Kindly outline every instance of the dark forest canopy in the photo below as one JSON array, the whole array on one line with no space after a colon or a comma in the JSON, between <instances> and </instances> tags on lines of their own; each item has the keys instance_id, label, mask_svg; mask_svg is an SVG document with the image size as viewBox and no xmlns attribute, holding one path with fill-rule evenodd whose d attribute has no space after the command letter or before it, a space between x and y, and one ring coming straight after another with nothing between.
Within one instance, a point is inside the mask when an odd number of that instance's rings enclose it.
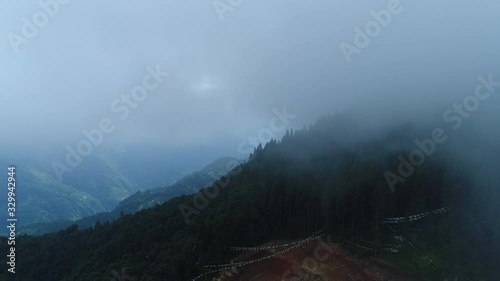
<instances>
[{"instance_id":1,"label":"dark forest canopy","mask_svg":"<svg viewBox=\"0 0 500 281\"><path fill-rule=\"evenodd\" d=\"M375 139L366 137L358 124L347 116L323 117L313 126L296 131L288 131L281 141L274 140L256 149L247 162L241 165L210 187L194 195L177 197L161 205L130 215L126 215L111 223L98 223L90 229L79 230L74 226L62 231L42 236L23 236L18 239L18 274L9 276L3 271L1 280L111 280L113 272L125 268L128 274L142 280L187 280L200 274L203 265L228 262L233 254L224 250L227 245L255 245L275 239L297 239L306 237L319 230L347 239L356 238L372 241L392 241L394 234L382 221L387 217L402 217L450 206L450 212L430 216L417 222L398 225L397 232L414 245L405 244L398 254L367 253L395 262L422 280L440 280L458 278L458 280L494 280L500 246L500 225L497 217L499 194L494 187L487 184L492 178L487 166L476 167L476 159L490 147L460 149L468 146L467 138L456 138L442 145L392 191L383 175L389 170L396 172L400 163L399 156L408 157L415 148L414 139L427 138L432 129L423 129L411 124L400 126ZM191 208L187 224L182 212L183 206ZM416 227L424 230L419 232L411 231ZM492 150L490 157L498 152Z\"/></svg>"}]
</instances>

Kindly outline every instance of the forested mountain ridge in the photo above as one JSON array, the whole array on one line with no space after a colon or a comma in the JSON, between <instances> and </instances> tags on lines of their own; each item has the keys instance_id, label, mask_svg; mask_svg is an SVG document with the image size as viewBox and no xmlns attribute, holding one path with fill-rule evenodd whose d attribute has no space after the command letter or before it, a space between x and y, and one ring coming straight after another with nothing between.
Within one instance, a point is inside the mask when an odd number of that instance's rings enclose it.
<instances>
[{"instance_id":1,"label":"forested mountain ridge","mask_svg":"<svg viewBox=\"0 0 500 281\"><path fill-rule=\"evenodd\" d=\"M54 161L63 162L64 157L55 152L62 152L58 149L48 149L45 155L23 155L17 163L19 180L23 187L18 190L19 203L18 214L19 218L18 225L23 226L39 223L61 223L61 221L76 220L99 213L112 211L121 201L139 191L143 191L158 186L169 185L187 174L187 170L183 170L184 163L176 163L174 159L165 159L160 163L156 163L165 157L165 152L159 150L155 155L152 150L132 148L124 149L118 149L107 147L103 147L95 151L70 172L65 172L60 182L51 166ZM161 169L163 173L152 174L155 170L142 168L152 163L158 164L153 168ZM1 154L1 158L10 159L14 156ZM1 205L0 212L6 213L6 205ZM160 181L162 185L152 185ZM139 167L145 171L137 171ZM0 233L7 233L2 229Z\"/></svg>"},{"instance_id":2,"label":"forested mountain ridge","mask_svg":"<svg viewBox=\"0 0 500 281\"><path fill-rule=\"evenodd\" d=\"M121 168L121 164L108 153L95 152L70 173L65 174L63 181L59 181L45 159L41 161L29 159L17 164L19 180L23 187L18 190L19 204L18 212L19 218L19 225L23 226L35 223L47 223L59 220L75 220L101 212L112 210L116 204L128 196L141 189L136 183L135 179L128 177ZM6 213L5 206L1 206L0 211ZM51 156L46 158L50 160Z\"/></svg>"},{"instance_id":3,"label":"forested mountain ridge","mask_svg":"<svg viewBox=\"0 0 500 281\"><path fill-rule=\"evenodd\" d=\"M191 173L183 177L173 184L165 187L159 187L144 191L139 191L126 198L122 201L112 210L108 212L101 212L94 214L73 221L67 220L58 220L47 223L38 223L25 226L20 229L20 234L28 234L39 235L60 230L75 224L81 229L91 227L97 222L103 223L115 220L126 214L132 214L144 209L150 208L156 205L178 196L194 193L210 185L240 163L242 163L241 159L230 157L222 157L207 165L202 170Z\"/></svg>"},{"instance_id":4,"label":"forested mountain ridge","mask_svg":"<svg viewBox=\"0 0 500 281\"><path fill-rule=\"evenodd\" d=\"M183 195L191 194L197 192L201 189L205 188L226 174L238 165L242 163L242 160L231 157L223 157L218 159L206 166L201 170L189 174L177 181L172 185L164 187L159 187L134 194L121 201L115 209L114 212L123 212L127 214L134 213L143 209L151 207L164 202L172 198Z\"/></svg>"},{"instance_id":5,"label":"forested mountain ridge","mask_svg":"<svg viewBox=\"0 0 500 281\"><path fill-rule=\"evenodd\" d=\"M45 173L30 165L22 164L18 166L18 177L22 182L22 191L19 192L18 197L19 221L23 224L27 224L39 221L46 222L52 221L63 218L72 219L76 219L104 211L105 209L101 202L93 196L85 192L79 190L73 186L62 183L49 174Z\"/></svg>"},{"instance_id":6,"label":"forested mountain ridge","mask_svg":"<svg viewBox=\"0 0 500 281\"><path fill-rule=\"evenodd\" d=\"M454 280L495 280L500 236L495 207L485 211L481 206L482 197L474 183L474 173L450 145L438 151L392 192L384 176L385 171L398 169L398 155L408 155L413 147L413 140L423 134L410 125L400 127L375 140L365 137L357 124L340 117L322 118L312 127L297 132L288 132L281 141L273 140L263 147L259 146L247 162L239 166L210 187L195 194L178 197L158 206L125 216L113 223L96 224L92 229L79 230L75 227L39 237L23 236L18 239L18 267L23 269L13 276L2 275L10 280L109 280L122 269L139 280L188 280L203 273L205 265L229 263L235 254L227 251L227 246L258 245L274 239L297 239L307 237L320 229L339 238L339 243L353 239L360 239L376 243L395 243L395 236L403 238L398 254L365 251L361 254L391 260L421 280ZM449 212L429 216L414 222L409 221L389 227L383 222L386 217L404 217L437 209L450 206ZM182 206L190 207L189 225L180 211Z\"/></svg>"}]
</instances>

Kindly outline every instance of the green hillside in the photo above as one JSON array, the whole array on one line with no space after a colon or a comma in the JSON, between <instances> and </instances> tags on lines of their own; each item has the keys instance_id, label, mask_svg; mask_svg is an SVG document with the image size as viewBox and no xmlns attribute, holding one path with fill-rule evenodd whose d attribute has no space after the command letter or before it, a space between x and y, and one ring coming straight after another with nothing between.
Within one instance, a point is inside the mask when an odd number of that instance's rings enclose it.
<instances>
[{"instance_id":1,"label":"green hillside","mask_svg":"<svg viewBox=\"0 0 500 281\"><path fill-rule=\"evenodd\" d=\"M387 169L397 169L399 155L410 155L414 139L427 134L410 125L400 127L377 140L365 138L357 124L342 117L320 119L317 124L301 131L287 133L281 141L272 141L264 147L259 146L247 162L237 167L210 187L195 194L175 198L161 205L126 216L113 223L96 224L92 229L79 230L74 226L59 232L38 237L24 236L18 239L18 267L23 269L8 280L111 280L114 272L126 269L127 274L143 281L188 280L203 273L203 265L228 263L235 254L226 250L229 246L261 244L271 240L304 238L319 230L337 237L338 242L364 256L373 256L393 262L420 280L454 280L495 280L498 275L496 263L500 247L500 230L496 213L498 208L487 209L480 207L485 203L479 191L484 187L474 184L474 171L459 157L451 144L437 152L392 192L383 176ZM382 252L382 243L398 243L398 253ZM347 241L367 241L374 245L367 251ZM395 217L405 217L399 224L388 224L383 221ZM430 213L411 221L411 215ZM489 200L498 202L498 197L490 193ZM431 212L449 206L446 212L438 213ZM0 276L6 281L7 274L2 272Z\"/></svg>"},{"instance_id":2,"label":"green hillside","mask_svg":"<svg viewBox=\"0 0 500 281\"><path fill-rule=\"evenodd\" d=\"M242 160L230 157L224 157L216 160L199 171L187 175L182 178L172 185L154 188L149 190L136 192L122 201L112 210L104 213L101 209L98 213L93 212L82 218L77 216L72 220L65 220L58 217L47 222L30 224L22 227L19 233L39 235L60 230L68 227L74 224L81 228L93 227L96 222L109 222L117 219L124 214L132 214L144 209L153 207L175 197L187 194L192 194L208 186L232 169L236 165L240 164Z\"/></svg>"},{"instance_id":3,"label":"green hillside","mask_svg":"<svg viewBox=\"0 0 500 281\"><path fill-rule=\"evenodd\" d=\"M80 191L74 187L60 182L49 174L40 171L29 165L18 165L18 180L22 183L22 187L18 193L19 201L18 211L19 221L23 224L27 224L35 222L48 222L60 219L76 219L96 213L104 211L105 209L99 200L87 193Z\"/></svg>"}]
</instances>

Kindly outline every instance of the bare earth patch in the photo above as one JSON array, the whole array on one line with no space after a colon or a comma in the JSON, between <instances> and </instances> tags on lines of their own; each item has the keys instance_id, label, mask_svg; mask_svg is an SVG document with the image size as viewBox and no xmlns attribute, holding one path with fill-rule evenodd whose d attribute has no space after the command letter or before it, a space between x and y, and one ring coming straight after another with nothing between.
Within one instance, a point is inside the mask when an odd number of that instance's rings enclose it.
<instances>
[{"instance_id":1,"label":"bare earth patch","mask_svg":"<svg viewBox=\"0 0 500 281\"><path fill-rule=\"evenodd\" d=\"M250 264L246 266L235 268L230 271L221 273L212 280L222 281L297 281L306 280L314 281L318 280L327 281L418 281L406 275L405 272L389 262L373 258L360 258L339 246L334 248L330 253L323 249L321 253L322 257L328 252L328 259L319 261L315 260L315 253L320 245L317 241L313 241L304 245L272 258ZM281 251L274 249L257 252L245 252L232 261L235 263L258 259ZM261 246L271 246L292 242L294 241L273 241Z\"/></svg>"}]
</instances>

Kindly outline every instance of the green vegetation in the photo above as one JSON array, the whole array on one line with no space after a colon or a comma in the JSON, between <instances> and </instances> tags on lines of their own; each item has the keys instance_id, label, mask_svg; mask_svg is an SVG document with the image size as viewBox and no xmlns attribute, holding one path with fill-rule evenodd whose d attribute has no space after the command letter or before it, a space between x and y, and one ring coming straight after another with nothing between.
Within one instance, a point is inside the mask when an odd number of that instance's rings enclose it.
<instances>
[{"instance_id":1,"label":"green vegetation","mask_svg":"<svg viewBox=\"0 0 500 281\"><path fill-rule=\"evenodd\" d=\"M20 165L18 168L18 180L22 182L22 192L18 192L19 204L17 208L19 211L19 220L26 224L37 222L47 222L62 219L76 219L94 214L105 210L99 200L94 197L71 186L60 182L49 174L44 173L29 165Z\"/></svg>"},{"instance_id":2,"label":"green vegetation","mask_svg":"<svg viewBox=\"0 0 500 281\"><path fill-rule=\"evenodd\" d=\"M103 212L101 207L100 210L88 213L86 217L80 218L81 216L70 218L74 221L60 219L45 223L35 223L23 227L20 232L22 234L30 234L39 235L64 229L74 224L78 225L79 229L92 227L97 222L101 223L114 221L125 214L133 214L143 209L150 208L163 203L171 199L182 195L194 193L208 186L225 174L233 167L243 161L239 159L228 157L224 157L216 160L199 171L189 174L182 178L172 185L165 187L159 187L144 191L138 191L119 203L111 212ZM72 207L81 202L78 200L71 205Z\"/></svg>"},{"instance_id":3,"label":"green vegetation","mask_svg":"<svg viewBox=\"0 0 500 281\"><path fill-rule=\"evenodd\" d=\"M98 223L92 228L80 230L75 225L59 232L38 237L25 235L18 239L18 272L14 277L0 272L1 280L78 280L82 281L111 280L113 270L119 271L125 267L128 274L142 281L187 280L199 274L203 265L228 262L233 256L224 247L235 245L256 245L270 240L303 238L320 229L346 240L357 238L372 241L395 242L394 236L401 235L414 246L405 243L399 254L377 253L378 257L391 260L422 280L452 280L456 276L461 280L496 280L497 268L492 262L498 260L499 249L490 238L499 236L496 215L498 208L481 209L483 197L472 179L466 164L461 165L450 149L440 150L392 193L383 176L385 170L396 165L398 154L407 155L413 140L422 135L411 126L403 126L377 141L364 139L354 123L340 116L333 118L323 118L310 128L295 132L288 132L281 141L272 140L264 147L259 146L247 162L238 167L239 174L225 177L211 185L210 190L221 187L217 197L211 198L208 205L190 218L192 222L187 226L179 210L180 203L192 206L194 195L185 195L132 215L126 215L112 223ZM382 223L384 217L406 216L440 208L451 205L451 212L431 216L413 223L400 223L392 230ZM498 202L498 195L490 194L489 199ZM372 256L376 252L364 252Z\"/></svg>"}]
</instances>

